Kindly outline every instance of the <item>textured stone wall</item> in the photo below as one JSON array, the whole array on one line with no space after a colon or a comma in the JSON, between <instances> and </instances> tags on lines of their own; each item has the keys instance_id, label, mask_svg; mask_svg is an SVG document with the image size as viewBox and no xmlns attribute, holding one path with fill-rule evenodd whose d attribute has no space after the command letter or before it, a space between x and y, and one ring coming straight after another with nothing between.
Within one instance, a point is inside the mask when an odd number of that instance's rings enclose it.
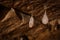
<instances>
[{"instance_id":1,"label":"textured stone wall","mask_svg":"<svg viewBox=\"0 0 60 40\"><path fill-rule=\"evenodd\" d=\"M60 0L0 0L0 40L60 40ZM45 12L44 6L46 6L47 7L46 12L48 19L49 20L47 24L43 24L42 21L43 16ZM32 15L34 19L34 24L32 28L29 27L29 21L31 17Z\"/></svg>"}]
</instances>

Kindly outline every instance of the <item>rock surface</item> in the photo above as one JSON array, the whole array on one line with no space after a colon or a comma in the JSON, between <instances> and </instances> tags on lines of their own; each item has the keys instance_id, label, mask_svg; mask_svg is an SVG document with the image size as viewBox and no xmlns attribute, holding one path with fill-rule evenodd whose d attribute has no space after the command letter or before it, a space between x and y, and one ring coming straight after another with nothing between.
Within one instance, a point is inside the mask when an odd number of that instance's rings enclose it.
<instances>
[{"instance_id":1,"label":"rock surface","mask_svg":"<svg viewBox=\"0 0 60 40\"><path fill-rule=\"evenodd\" d=\"M60 20L60 0L0 0L0 40L60 40L60 22L59 24ZM48 7L47 8L46 11L48 19L49 20L47 24L43 24L42 21L42 20L44 14L44 10L45 12L44 6ZM31 16L33 16L34 20L34 24L32 28L29 28L29 21Z\"/></svg>"}]
</instances>

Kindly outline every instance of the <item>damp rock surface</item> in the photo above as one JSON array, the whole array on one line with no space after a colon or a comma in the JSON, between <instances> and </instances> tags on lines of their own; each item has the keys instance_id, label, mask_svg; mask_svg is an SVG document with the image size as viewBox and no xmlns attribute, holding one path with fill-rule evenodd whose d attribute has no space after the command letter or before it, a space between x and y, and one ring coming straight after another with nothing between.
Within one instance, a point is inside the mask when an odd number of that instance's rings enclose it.
<instances>
[{"instance_id":1,"label":"damp rock surface","mask_svg":"<svg viewBox=\"0 0 60 40\"><path fill-rule=\"evenodd\" d=\"M60 40L60 0L0 0L0 40ZM44 6L46 6L46 9L44 9ZM30 21L32 24L29 24ZM46 15L45 12L45 10L46 11ZM32 28L29 27L30 25L31 27ZM42 22L43 20L43 24ZM45 14L45 17L44 15Z\"/></svg>"}]
</instances>

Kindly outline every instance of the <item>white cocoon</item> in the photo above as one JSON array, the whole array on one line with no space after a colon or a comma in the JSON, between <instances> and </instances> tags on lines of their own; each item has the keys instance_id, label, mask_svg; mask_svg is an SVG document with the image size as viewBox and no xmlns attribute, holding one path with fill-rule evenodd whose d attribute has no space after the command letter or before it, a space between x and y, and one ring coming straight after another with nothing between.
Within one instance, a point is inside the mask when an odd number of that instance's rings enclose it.
<instances>
[{"instance_id":1,"label":"white cocoon","mask_svg":"<svg viewBox=\"0 0 60 40\"><path fill-rule=\"evenodd\" d=\"M34 20L33 16L31 16L29 22L29 28L32 28L34 24Z\"/></svg>"},{"instance_id":2,"label":"white cocoon","mask_svg":"<svg viewBox=\"0 0 60 40\"><path fill-rule=\"evenodd\" d=\"M48 22L48 17L46 13L46 10L43 16L42 21L43 24L47 24Z\"/></svg>"}]
</instances>

